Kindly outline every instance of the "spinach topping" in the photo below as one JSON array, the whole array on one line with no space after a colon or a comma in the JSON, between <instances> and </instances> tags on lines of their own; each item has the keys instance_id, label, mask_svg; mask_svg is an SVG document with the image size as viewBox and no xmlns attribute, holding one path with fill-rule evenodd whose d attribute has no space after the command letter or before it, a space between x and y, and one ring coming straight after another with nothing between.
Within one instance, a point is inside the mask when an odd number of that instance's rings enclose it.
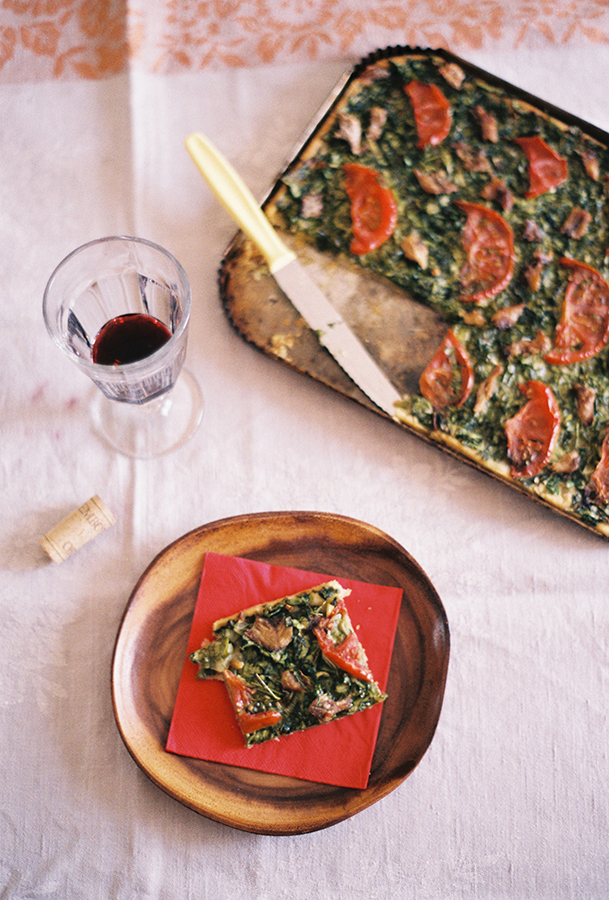
<instances>
[{"instance_id":1,"label":"spinach topping","mask_svg":"<svg viewBox=\"0 0 609 900\"><path fill-rule=\"evenodd\" d=\"M243 680L251 695L246 713L255 714L271 710L280 710L282 718L278 724L244 735L248 746L320 724L320 718L311 712L311 705L323 699L324 703L336 704L336 711L331 718L337 718L363 710L386 699L376 683L362 680L337 667L323 656L313 630L320 620L334 613L338 596L334 583L330 582L315 591L304 591L269 605L260 612L236 617L217 628L213 641L190 655L190 660L199 666L198 679L215 678L228 667ZM291 641L278 651L269 650L247 636L259 615L271 619L281 616L286 626L292 629ZM344 621L342 613L337 611L337 620ZM285 672L291 673L289 684L285 679Z\"/></svg>"},{"instance_id":2,"label":"spinach topping","mask_svg":"<svg viewBox=\"0 0 609 900\"><path fill-rule=\"evenodd\" d=\"M398 205L398 223L392 236L376 250L356 259L360 265L392 280L414 298L436 309L458 335L474 364L475 388L465 405L435 413L428 402L418 395L404 397L404 410L425 430L440 429L484 459L506 467L507 446L503 425L524 403L519 386L532 379L544 381L552 390L561 409L561 429L556 455L577 450L582 461L574 473L557 473L549 466L533 479L522 479L523 484L557 498L589 525L609 521L607 509L597 506L587 495L586 486L599 458L601 444L609 424L608 348L583 363L551 366L543 361L543 351L512 353L519 341L532 341L539 333L552 342L560 316L569 273L559 261L566 256L594 267L606 280L609 275L607 197L609 154L607 148L574 126L555 120L480 78L467 75L460 87L451 86L439 71L444 60L430 56L390 60L383 77L362 78L356 92L349 94L341 111L358 119L365 136L375 106L386 112L386 121L379 136L361 141L361 152L356 156L337 126L329 129L314 156L288 170L275 206L286 228L302 234L321 251L348 256L352 234L349 202L344 189L343 165L351 161L381 172ZM460 272L467 258L461 241L466 215L455 205L455 199L489 206L501 214L513 230L516 256L513 277L505 290L479 306L461 301ZM437 85L452 106L452 125L450 135L438 145L418 149L414 114L403 86L413 79ZM538 135L568 163L568 178L562 185L535 198L525 198L529 183L528 160L515 138ZM575 386L582 383L596 391L594 422L584 426L578 417ZM474 410L477 387L497 364L503 367L496 391L482 410ZM429 250L427 267L406 257L402 244L410 233L417 232ZM525 310L515 324L501 330L492 322L493 315L499 310L522 304ZM424 190L415 172L446 178L455 188L435 195ZM574 208L591 215L585 233L574 236L563 227ZM483 141L479 107L496 119L498 141ZM479 151L486 162L474 171L463 163L463 147ZM480 197L493 179L500 179L512 202L505 205L505 193ZM311 194L321 199L318 214L303 216L303 200ZM466 322L476 308L482 314L476 324ZM527 274L536 265L539 279L533 283ZM593 158L596 172L592 173L586 164Z\"/></svg>"}]
</instances>

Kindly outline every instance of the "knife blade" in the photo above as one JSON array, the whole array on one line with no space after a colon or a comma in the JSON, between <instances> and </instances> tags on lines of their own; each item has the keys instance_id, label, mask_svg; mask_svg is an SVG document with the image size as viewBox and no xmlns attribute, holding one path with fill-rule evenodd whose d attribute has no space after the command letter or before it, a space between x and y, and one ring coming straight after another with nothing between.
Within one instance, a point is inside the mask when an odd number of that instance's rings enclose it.
<instances>
[{"instance_id":1,"label":"knife blade","mask_svg":"<svg viewBox=\"0 0 609 900\"><path fill-rule=\"evenodd\" d=\"M290 301L316 334L321 345L326 348L351 379L377 406L391 417L395 417L395 404L401 400L402 396L335 308L302 266L294 252L284 243L239 175L215 146L202 133L194 133L186 139L186 147L197 167L220 202L246 235L254 242L265 258L271 273Z\"/></svg>"}]
</instances>

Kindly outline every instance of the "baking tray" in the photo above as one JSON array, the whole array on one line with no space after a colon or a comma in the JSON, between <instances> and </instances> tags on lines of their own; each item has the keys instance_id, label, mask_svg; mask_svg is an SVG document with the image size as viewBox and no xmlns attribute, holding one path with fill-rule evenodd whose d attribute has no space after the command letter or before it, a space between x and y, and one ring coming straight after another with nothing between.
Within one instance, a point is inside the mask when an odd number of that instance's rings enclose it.
<instances>
[{"instance_id":1,"label":"baking tray","mask_svg":"<svg viewBox=\"0 0 609 900\"><path fill-rule=\"evenodd\" d=\"M399 390L409 395L418 392L418 377L441 341L441 329L434 314L421 303L404 304L405 291L383 278L347 259L320 252L287 232L282 232L282 238L296 250L300 259ZM219 286L221 301L228 318L241 337L270 357L310 377L374 413L388 418L354 383L324 348L273 279L263 258L252 242L239 231L225 251L219 270ZM576 128L605 147L609 147L609 133L477 67L446 50L395 46L373 52L344 74L300 140L261 205L268 210L284 187L284 179L306 155L313 142L332 126L334 112L354 82L367 68L384 59L419 54L427 55L460 66L466 74L495 86L509 96L562 123ZM487 466L439 432L432 433L392 419L395 424L538 503L605 539L609 539L609 523L589 523L577 513L556 504L551 497L540 496L534 486L522 484L509 476L508 472ZM403 346L398 336L406 331L416 334L415 351L405 367ZM383 321L369 314L378 304L382 296Z\"/></svg>"}]
</instances>

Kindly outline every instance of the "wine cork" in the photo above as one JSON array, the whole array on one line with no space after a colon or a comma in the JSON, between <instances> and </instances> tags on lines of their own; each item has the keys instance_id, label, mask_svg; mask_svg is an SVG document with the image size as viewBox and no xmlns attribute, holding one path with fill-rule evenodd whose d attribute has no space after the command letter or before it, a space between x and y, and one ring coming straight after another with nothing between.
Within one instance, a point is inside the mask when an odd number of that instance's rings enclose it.
<instances>
[{"instance_id":1,"label":"wine cork","mask_svg":"<svg viewBox=\"0 0 609 900\"><path fill-rule=\"evenodd\" d=\"M40 539L41 546L54 562L61 563L76 551L115 523L115 518L99 497L95 495L66 517Z\"/></svg>"}]
</instances>

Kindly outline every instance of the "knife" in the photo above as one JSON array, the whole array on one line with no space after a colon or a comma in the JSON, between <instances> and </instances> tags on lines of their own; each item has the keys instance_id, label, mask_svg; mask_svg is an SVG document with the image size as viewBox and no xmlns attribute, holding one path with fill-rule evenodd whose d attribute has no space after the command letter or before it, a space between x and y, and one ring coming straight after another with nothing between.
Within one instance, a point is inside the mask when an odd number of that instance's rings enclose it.
<instances>
[{"instance_id":1,"label":"knife","mask_svg":"<svg viewBox=\"0 0 609 900\"><path fill-rule=\"evenodd\" d=\"M231 165L204 135L197 133L186 138L186 147L196 165L221 203L246 235L255 243L267 262L271 273L287 297L316 334L321 345L326 348L354 382L377 406L391 417L395 417L395 404L402 400L402 396L380 368L335 308L311 278L294 253L282 240L241 178Z\"/></svg>"}]
</instances>

